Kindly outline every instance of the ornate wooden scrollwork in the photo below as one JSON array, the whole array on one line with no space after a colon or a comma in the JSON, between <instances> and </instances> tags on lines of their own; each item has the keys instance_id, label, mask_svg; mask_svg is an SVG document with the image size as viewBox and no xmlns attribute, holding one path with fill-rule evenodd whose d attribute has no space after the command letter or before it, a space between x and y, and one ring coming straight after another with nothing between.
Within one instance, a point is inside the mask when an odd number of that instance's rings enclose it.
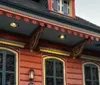
<instances>
[{"instance_id":1,"label":"ornate wooden scrollwork","mask_svg":"<svg viewBox=\"0 0 100 85\"><path fill-rule=\"evenodd\" d=\"M31 39L30 46L30 50L31 52L37 47L42 31L43 33L44 27L40 27L34 34Z\"/></svg>"},{"instance_id":2,"label":"ornate wooden scrollwork","mask_svg":"<svg viewBox=\"0 0 100 85\"><path fill-rule=\"evenodd\" d=\"M82 53L85 45L89 43L90 43L90 39L86 39L82 41L77 44L73 47L71 56L73 56L73 58L79 57Z\"/></svg>"}]
</instances>

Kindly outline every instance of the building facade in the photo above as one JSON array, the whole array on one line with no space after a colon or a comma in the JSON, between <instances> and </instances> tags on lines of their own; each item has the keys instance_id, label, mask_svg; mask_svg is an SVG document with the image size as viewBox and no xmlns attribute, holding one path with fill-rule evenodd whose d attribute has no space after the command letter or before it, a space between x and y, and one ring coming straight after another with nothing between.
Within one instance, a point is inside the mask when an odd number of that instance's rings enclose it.
<instances>
[{"instance_id":1,"label":"building facade","mask_svg":"<svg viewBox=\"0 0 100 85\"><path fill-rule=\"evenodd\" d=\"M0 85L100 85L100 27L85 20L75 15L75 0L0 0Z\"/></svg>"}]
</instances>

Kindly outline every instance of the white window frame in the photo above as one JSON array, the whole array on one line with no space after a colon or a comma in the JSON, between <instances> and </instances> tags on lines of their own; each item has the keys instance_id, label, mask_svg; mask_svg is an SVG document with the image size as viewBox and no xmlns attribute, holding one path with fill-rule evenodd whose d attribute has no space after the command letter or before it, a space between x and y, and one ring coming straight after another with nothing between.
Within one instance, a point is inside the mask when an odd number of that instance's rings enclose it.
<instances>
[{"instance_id":1,"label":"white window frame","mask_svg":"<svg viewBox=\"0 0 100 85\"><path fill-rule=\"evenodd\" d=\"M19 75L18 71L19 73L18 66L18 53L15 51L11 49L4 47L0 47L0 51L1 50L9 51L15 54L16 62L16 78L15 82L16 80L16 85L18 85L19 81L18 78L19 80L18 75Z\"/></svg>"},{"instance_id":2,"label":"white window frame","mask_svg":"<svg viewBox=\"0 0 100 85\"><path fill-rule=\"evenodd\" d=\"M98 73L99 81L99 85L100 85L100 66L92 62L85 62L87 63L83 63L82 66L83 72L82 70L83 74L83 85L85 85L85 76L84 67L86 64L90 64L94 65L98 67Z\"/></svg>"},{"instance_id":3,"label":"white window frame","mask_svg":"<svg viewBox=\"0 0 100 85\"><path fill-rule=\"evenodd\" d=\"M60 7L60 10L57 12L62 13L64 14L63 10L62 12L62 7L65 5L61 2L64 0L60 0L60 5L59 3ZM67 10L68 13L66 14L70 14L70 0L68 3L69 3L69 7L67 3ZM53 0L52 0L52 4L53 2ZM54 9L54 8L53 7L53 9ZM68 12L68 10L69 10L69 11Z\"/></svg>"},{"instance_id":4,"label":"white window frame","mask_svg":"<svg viewBox=\"0 0 100 85\"><path fill-rule=\"evenodd\" d=\"M44 84L42 85L46 85L46 79L45 81L46 78L45 72L46 73L45 67L46 69L45 63L46 59L55 59L61 61L63 63L63 67L64 67L63 71L64 79L63 77L64 83L64 85L66 85L66 70L65 65L65 61L60 58L52 56L45 56L43 59L43 68L44 80Z\"/></svg>"}]
</instances>

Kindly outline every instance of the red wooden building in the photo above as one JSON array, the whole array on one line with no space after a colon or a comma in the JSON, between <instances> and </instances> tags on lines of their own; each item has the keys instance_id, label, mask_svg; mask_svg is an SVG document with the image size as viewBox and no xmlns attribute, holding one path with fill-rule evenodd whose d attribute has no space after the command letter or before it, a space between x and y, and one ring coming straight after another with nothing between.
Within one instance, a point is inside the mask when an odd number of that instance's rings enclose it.
<instances>
[{"instance_id":1,"label":"red wooden building","mask_svg":"<svg viewBox=\"0 0 100 85\"><path fill-rule=\"evenodd\" d=\"M75 16L75 0L0 0L0 85L100 85L100 27L85 20L77 16Z\"/></svg>"}]
</instances>

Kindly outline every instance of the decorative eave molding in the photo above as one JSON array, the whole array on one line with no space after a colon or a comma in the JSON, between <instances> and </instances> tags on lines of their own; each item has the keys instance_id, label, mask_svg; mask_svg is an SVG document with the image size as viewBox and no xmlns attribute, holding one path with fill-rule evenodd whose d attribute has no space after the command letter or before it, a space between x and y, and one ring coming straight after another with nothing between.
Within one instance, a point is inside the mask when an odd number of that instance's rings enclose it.
<instances>
[{"instance_id":1,"label":"decorative eave molding","mask_svg":"<svg viewBox=\"0 0 100 85\"><path fill-rule=\"evenodd\" d=\"M40 47L40 51L45 53L49 53L58 55L68 57L70 57L71 52L63 51L56 49L43 47ZM87 55L83 54L79 57L82 59L90 60L95 61L100 61L100 58L95 56Z\"/></svg>"},{"instance_id":2,"label":"decorative eave molding","mask_svg":"<svg viewBox=\"0 0 100 85\"><path fill-rule=\"evenodd\" d=\"M62 51L57 49L49 48L44 47L40 47L40 51L43 52L54 54L59 55L66 56L70 56L70 53L66 51Z\"/></svg>"},{"instance_id":3,"label":"decorative eave molding","mask_svg":"<svg viewBox=\"0 0 100 85\"><path fill-rule=\"evenodd\" d=\"M0 38L0 44L13 46L15 47L24 48L25 44L25 43L15 41L9 40L4 39Z\"/></svg>"},{"instance_id":4,"label":"decorative eave molding","mask_svg":"<svg viewBox=\"0 0 100 85\"><path fill-rule=\"evenodd\" d=\"M90 60L96 61L100 61L100 58L98 57L87 55L83 54L83 56L82 54L80 58Z\"/></svg>"},{"instance_id":5,"label":"decorative eave molding","mask_svg":"<svg viewBox=\"0 0 100 85\"><path fill-rule=\"evenodd\" d=\"M23 19L26 23L30 23L28 22L35 24L40 24L42 26L46 25L48 28L53 28L58 31L59 30L63 32L65 32L72 35L77 36L79 36L83 38L88 39L90 36L90 40L93 40L100 41L100 34L86 30L76 27L70 26L72 25L67 25L63 23L60 23L56 21L56 22L52 20L49 20L45 18L38 16L34 15L24 12L11 8L8 7L8 9L6 6L0 5L0 16L4 15L10 18L12 18L12 17L16 19L17 20Z\"/></svg>"}]
</instances>

